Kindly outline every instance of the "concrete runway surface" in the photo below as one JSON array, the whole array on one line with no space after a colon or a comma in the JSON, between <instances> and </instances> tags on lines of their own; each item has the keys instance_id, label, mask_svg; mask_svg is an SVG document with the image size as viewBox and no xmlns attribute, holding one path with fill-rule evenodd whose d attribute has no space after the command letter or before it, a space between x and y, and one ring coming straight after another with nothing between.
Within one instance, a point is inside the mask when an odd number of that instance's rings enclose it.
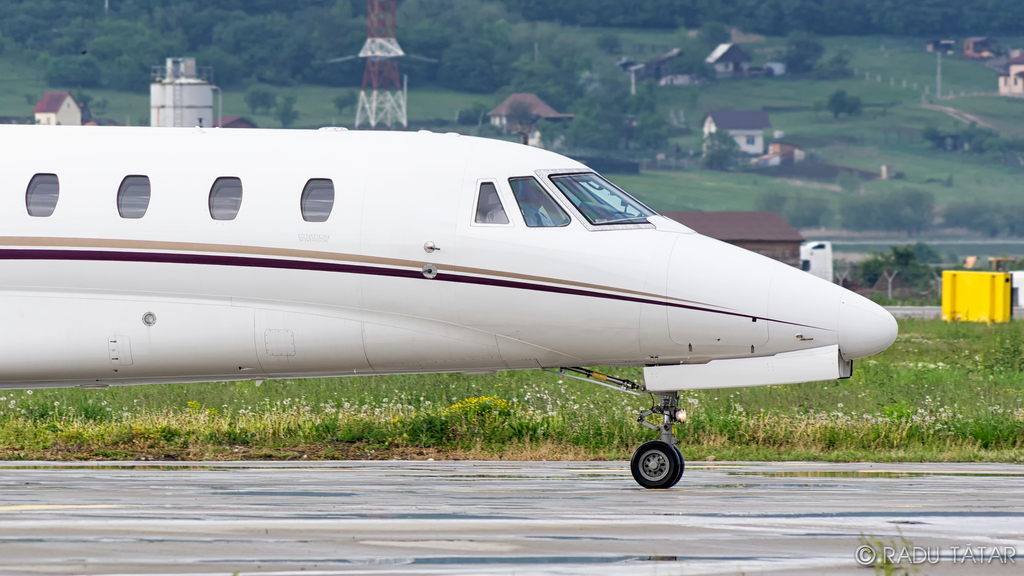
<instances>
[{"instance_id":1,"label":"concrete runway surface","mask_svg":"<svg viewBox=\"0 0 1024 576\"><path fill-rule=\"evenodd\" d=\"M996 464L691 463L678 487L664 492L639 489L623 462L365 462L95 463L0 462L0 574L418 574L590 574L872 574L854 560L863 537L876 537L875 550L892 543L895 556L918 547L918 574L1024 574L1024 466Z\"/></svg>"}]
</instances>

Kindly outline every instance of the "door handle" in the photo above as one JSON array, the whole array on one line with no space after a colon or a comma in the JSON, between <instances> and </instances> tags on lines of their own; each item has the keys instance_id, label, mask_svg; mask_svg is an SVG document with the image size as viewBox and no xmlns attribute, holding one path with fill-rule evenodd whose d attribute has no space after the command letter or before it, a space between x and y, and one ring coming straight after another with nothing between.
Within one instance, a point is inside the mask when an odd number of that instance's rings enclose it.
<instances>
[{"instance_id":1,"label":"door handle","mask_svg":"<svg viewBox=\"0 0 1024 576\"><path fill-rule=\"evenodd\" d=\"M439 251L442 249L436 246L433 241L427 241L423 246L424 251L429 254L435 251Z\"/></svg>"}]
</instances>

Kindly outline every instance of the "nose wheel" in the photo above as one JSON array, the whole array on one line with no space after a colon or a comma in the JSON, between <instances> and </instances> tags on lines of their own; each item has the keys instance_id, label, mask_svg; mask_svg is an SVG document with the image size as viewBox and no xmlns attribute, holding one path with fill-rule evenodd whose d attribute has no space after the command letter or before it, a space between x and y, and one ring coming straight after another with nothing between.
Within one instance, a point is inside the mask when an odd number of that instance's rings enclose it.
<instances>
[{"instance_id":1,"label":"nose wheel","mask_svg":"<svg viewBox=\"0 0 1024 576\"><path fill-rule=\"evenodd\" d=\"M675 446L678 442L674 435L674 423L686 422L686 411L679 409L678 392L652 392L658 401L650 408L642 411L637 419L638 424L660 433L660 440L647 442L641 445L632 456L630 466L632 475L636 482L646 489L667 489L676 485L683 475L685 464L681 451ZM557 371L545 370L559 375L594 383L627 393L639 396L641 392L647 392L644 386L631 381L611 376L581 367L564 367ZM662 423L656 424L648 421L648 417L660 415Z\"/></svg>"},{"instance_id":2,"label":"nose wheel","mask_svg":"<svg viewBox=\"0 0 1024 576\"><path fill-rule=\"evenodd\" d=\"M678 403L678 394L674 392L656 393L659 402L639 415L638 422L642 425L660 432L660 440L647 442L641 445L633 454L630 467L632 475L638 484L649 489L667 489L673 487L682 477L685 466L684 458L676 445L678 441L674 435L674 424L686 420L685 411L679 410ZM648 422L647 417L660 413L662 422L659 426Z\"/></svg>"},{"instance_id":3,"label":"nose wheel","mask_svg":"<svg viewBox=\"0 0 1024 576\"><path fill-rule=\"evenodd\" d=\"M659 440L644 443L633 454L630 467L632 475L636 482L645 488L652 489L667 489L673 487L682 477L685 465L683 456L677 447Z\"/></svg>"}]
</instances>

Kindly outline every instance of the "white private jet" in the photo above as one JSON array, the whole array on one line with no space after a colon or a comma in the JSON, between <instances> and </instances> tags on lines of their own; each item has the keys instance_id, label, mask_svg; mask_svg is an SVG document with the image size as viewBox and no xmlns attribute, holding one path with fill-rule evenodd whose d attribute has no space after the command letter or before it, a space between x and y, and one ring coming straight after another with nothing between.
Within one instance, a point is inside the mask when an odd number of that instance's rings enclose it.
<instances>
[{"instance_id":1,"label":"white private jet","mask_svg":"<svg viewBox=\"0 0 1024 576\"><path fill-rule=\"evenodd\" d=\"M634 478L647 488L669 488L679 480L685 466L672 427L686 416L678 406L678 390L807 382L850 377L853 360L882 351L894 341L898 329L892 315L867 299L787 265L700 235L652 211L581 163L541 149L455 134L321 131L0 126L4 178L0 186L0 388L101 387L115 385L438 372L488 373L503 370L548 368L633 391L651 392L656 402L638 421L661 432L661 439L641 445L630 462ZM644 385L594 373L583 366L644 366Z\"/></svg>"}]
</instances>

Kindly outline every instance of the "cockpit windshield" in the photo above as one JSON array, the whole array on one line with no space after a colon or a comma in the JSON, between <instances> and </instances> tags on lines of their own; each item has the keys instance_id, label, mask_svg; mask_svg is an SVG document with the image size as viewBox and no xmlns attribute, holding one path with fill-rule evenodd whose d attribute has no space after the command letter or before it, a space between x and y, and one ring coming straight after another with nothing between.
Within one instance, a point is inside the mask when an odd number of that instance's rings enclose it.
<instances>
[{"instance_id":1,"label":"cockpit windshield","mask_svg":"<svg viewBox=\"0 0 1024 576\"><path fill-rule=\"evenodd\" d=\"M643 222L650 216L655 216L654 212L602 177L593 173L583 173L579 174L553 175L549 178L591 223L596 225L621 224Z\"/></svg>"}]
</instances>

